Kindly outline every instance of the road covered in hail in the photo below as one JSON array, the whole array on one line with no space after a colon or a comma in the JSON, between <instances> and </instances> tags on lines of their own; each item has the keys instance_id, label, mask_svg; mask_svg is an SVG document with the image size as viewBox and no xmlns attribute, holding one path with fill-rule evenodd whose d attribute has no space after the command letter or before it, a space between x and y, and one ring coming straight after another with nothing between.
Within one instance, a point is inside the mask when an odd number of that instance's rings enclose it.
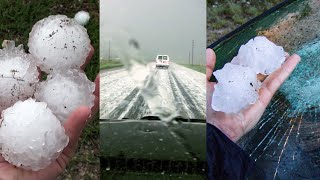
<instances>
[{"instance_id":1,"label":"road covered in hail","mask_svg":"<svg viewBox=\"0 0 320 180\"><path fill-rule=\"evenodd\" d=\"M187 119L205 119L206 92L205 85L205 74L193 70L171 62L169 69L155 68L154 62L147 65L148 68L140 66L133 66L130 72L124 68L108 70L101 73L101 90L100 119L121 119L125 118L132 119L140 119L147 116L159 116L159 113L163 115L174 117L180 116ZM139 82L143 82L143 86L139 86Z\"/></svg>"}]
</instances>

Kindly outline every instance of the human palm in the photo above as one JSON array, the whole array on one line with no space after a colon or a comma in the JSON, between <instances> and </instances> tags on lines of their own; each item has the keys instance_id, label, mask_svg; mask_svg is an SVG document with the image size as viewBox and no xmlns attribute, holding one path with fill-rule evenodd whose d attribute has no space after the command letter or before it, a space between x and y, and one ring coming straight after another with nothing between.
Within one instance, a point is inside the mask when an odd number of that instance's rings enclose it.
<instances>
[{"instance_id":1,"label":"human palm","mask_svg":"<svg viewBox=\"0 0 320 180\"><path fill-rule=\"evenodd\" d=\"M99 83L100 79L98 74L95 80L95 85L96 85L94 94L95 96L94 105L91 109L87 107L80 107L73 112L69 117L65 123L64 128L66 133L69 138L69 142L60 155L57 159L44 169L38 171L34 171L26 170L17 167L9 163L0 155L0 180L50 180L56 179L59 174L62 173L73 156L76 150L78 141L82 131L85 126L88 122L91 116L97 113L99 106ZM84 69L85 65L89 63L94 51L92 46L91 50L87 58L86 64L80 68Z\"/></svg>"},{"instance_id":2,"label":"human palm","mask_svg":"<svg viewBox=\"0 0 320 180\"><path fill-rule=\"evenodd\" d=\"M287 56L286 60L281 67L267 77L262 83L261 89L259 91L259 96L258 100L247 108L236 114L228 114L221 112L214 111L211 106L212 96L214 89L215 82L211 82L209 81L213 71L215 65L216 59L216 55L212 49L207 49L207 64L206 68L207 84L207 122L213 125L219 129L233 141L236 142L244 135L252 129L253 129L261 117L276 91L277 91L283 82L287 79L301 59L298 55L294 54L291 56Z\"/></svg>"}]
</instances>

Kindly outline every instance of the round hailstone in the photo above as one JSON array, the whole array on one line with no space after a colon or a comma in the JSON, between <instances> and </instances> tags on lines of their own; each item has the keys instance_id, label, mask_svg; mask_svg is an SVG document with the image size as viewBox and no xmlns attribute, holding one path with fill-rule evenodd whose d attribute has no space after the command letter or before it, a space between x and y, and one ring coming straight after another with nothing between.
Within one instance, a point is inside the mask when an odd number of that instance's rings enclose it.
<instances>
[{"instance_id":1,"label":"round hailstone","mask_svg":"<svg viewBox=\"0 0 320 180\"><path fill-rule=\"evenodd\" d=\"M40 67L42 71L49 73L54 69L80 68L81 65L83 65L89 53L90 49L90 40L86 29L75 21L74 19L70 19L66 16L62 15L53 15L55 16L50 16L37 22L33 27L29 35L29 39L28 44L30 53L36 57L38 66Z\"/></svg>"},{"instance_id":2,"label":"round hailstone","mask_svg":"<svg viewBox=\"0 0 320 180\"><path fill-rule=\"evenodd\" d=\"M84 11L80 11L76 13L74 18L80 25L84 26L89 22L90 18L90 16L88 12Z\"/></svg>"},{"instance_id":3,"label":"round hailstone","mask_svg":"<svg viewBox=\"0 0 320 180\"><path fill-rule=\"evenodd\" d=\"M255 103L259 96L258 91L261 85L261 82L257 80L256 74L251 68L233 64L227 62L221 70L216 70L213 74L219 82L215 86L214 92L212 98L212 103L211 105L214 111L221 111L227 113L237 113L251 104Z\"/></svg>"},{"instance_id":4,"label":"round hailstone","mask_svg":"<svg viewBox=\"0 0 320 180\"><path fill-rule=\"evenodd\" d=\"M241 46L239 50L238 55L234 57L231 63L246 66L253 68L256 73L259 74L269 75L270 74L282 65L282 64L285 60L285 53L284 49L280 46L275 45L273 42L269 41L266 37L262 36L258 36L253 39L249 40L246 44Z\"/></svg>"},{"instance_id":5,"label":"round hailstone","mask_svg":"<svg viewBox=\"0 0 320 180\"><path fill-rule=\"evenodd\" d=\"M11 106L19 100L25 100L33 95L35 91L35 85L38 81L39 73L36 66L34 58L29 54L25 54L22 44L15 48L15 42L6 40L2 44L4 48L0 50L0 112L5 109Z\"/></svg>"},{"instance_id":6,"label":"round hailstone","mask_svg":"<svg viewBox=\"0 0 320 180\"><path fill-rule=\"evenodd\" d=\"M74 69L63 71L55 71L47 77L46 81L39 83L35 94L35 98L40 101L47 102L48 106L63 124L66 121L69 115L80 106L86 106L90 108L94 105L94 100L95 96L93 94L95 87L94 83L87 79L86 75L78 70Z\"/></svg>"},{"instance_id":7,"label":"round hailstone","mask_svg":"<svg viewBox=\"0 0 320 180\"><path fill-rule=\"evenodd\" d=\"M16 166L19 166L25 169L36 171L44 168L50 164L57 158L68 143L69 140L64 129L59 121L48 108L46 103L42 102L37 102L30 98L23 102L19 101L9 108L3 111L2 115L0 131L0 144L1 148L0 152L6 161Z\"/></svg>"}]
</instances>

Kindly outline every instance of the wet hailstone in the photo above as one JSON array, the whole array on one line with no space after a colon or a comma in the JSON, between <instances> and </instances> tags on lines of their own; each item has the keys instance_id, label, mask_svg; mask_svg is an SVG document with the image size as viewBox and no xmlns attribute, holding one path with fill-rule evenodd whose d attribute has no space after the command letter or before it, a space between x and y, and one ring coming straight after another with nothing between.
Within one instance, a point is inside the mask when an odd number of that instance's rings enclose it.
<instances>
[{"instance_id":1,"label":"wet hailstone","mask_svg":"<svg viewBox=\"0 0 320 180\"><path fill-rule=\"evenodd\" d=\"M259 36L250 40L244 45L240 47L238 54L231 62L226 64L221 70L216 70L213 74L219 82L215 86L214 92L212 98L212 109L216 111L221 111L227 113L238 113L250 105L255 103L259 96L258 93L260 88L261 82L257 80L257 74L269 75L270 74L281 66L285 59L285 53L282 47L276 45L263 36Z\"/></svg>"},{"instance_id":2,"label":"wet hailstone","mask_svg":"<svg viewBox=\"0 0 320 180\"><path fill-rule=\"evenodd\" d=\"M79 69L81 65L83 65L89 53L90 49L90 40L86 29L75 21L75 20L63 15L54 15L43 19L39 21L33 26L32 30L29 35L29 39L28 44L30 53L36 57L37 63L41 70L50 73L54 69L63 69L74 68Z\"/></svg>"},{"instance_id":3,"label":"wet hailstone","mask_svg":"<svg viewBox=\"0 0 320 180\"><path fill-rule=\"evenodd\" d=\"M270 74L274 71L281 66L285 59L285 54L284 49L280 46L275 45L273 42L269 41L266 37L262 36L258 36L253 39L249 40L246 44L241 46L239 50L238 55L234 57L231 63L246 66L253 68L256 73L259 74L269 75Z\"/></svg>"},{"instance_id":4,"label":"wet hailstone","mask_svg":"<svg viewBox=\"0 0 320 180\"><path fill-rule=\"evenodd\" d=\"M218 85L215 85L215 89L212 98L212 108L216 111L221 111L227 113L237 113L251 104L254 104L259 96L257 91L260 87L260 83L257 79L256 73L251 68L233 64L227 62L221 70L218 70L213 73L218 81Z\"/></svg>"},{"instance_id":5,"label":"wet hailstone","mask_svg":"<svg viewBox=\"0 0 320 180\"><path fill-rule=\"evenodd\" d=\"M40 83L36 90L35 94L35 98L40 101L47 103L49 107L62 123L66 121L69 115L77 108L81 106L86 106L90 108L94 105L94 97L93 93L95 88L95 84L87 79L86 75L82 72L78 70L74 69L69 70L61 71L53 71L53 73L48 76L46 81Z\"/></svg>"},{"instance_id":6,"label":"wet hailstone","mask_svg":"<svg viewBox=\"0 0 320 180\"><path fill-rule=\"evenodd\" d=\"M65 131L61 124L44 102L36 102L31 98L24 101L19 101L9 108L3 111L2 115L0 133L0 143L1 147L0 152L5 159L5 160L14 165L25 169L37 171L47 166L58 157L69 141L68 137L65 133Z\"/></svg>"},{"instance_id":7,"label":"wet hailstone","mask_svg":"<svg viewBox=\"0 0 320 180\"><path fill-rule=\"evenodd\" d=\"M15 47L14 41L5 40L3 43L3 49L0 49L0 112L5 109L11 106L19 100L25 100L33 95L35 91L35 85L38 81L39 74L36 66L34 58L30 55L25 53L23 49L22 45Z\"/></svg>"}]
</instances>

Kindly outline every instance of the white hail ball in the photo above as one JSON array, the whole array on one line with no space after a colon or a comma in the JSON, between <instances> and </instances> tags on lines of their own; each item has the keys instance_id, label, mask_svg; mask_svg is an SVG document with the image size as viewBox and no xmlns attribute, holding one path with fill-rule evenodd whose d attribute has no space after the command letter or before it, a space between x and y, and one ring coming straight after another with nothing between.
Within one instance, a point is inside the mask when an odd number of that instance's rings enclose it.
<instances>
[{"instance_id":1,"label":"white hail ball","mask_svg":"<svg viewBox=\"0 0 320 180\"><path fill-rule=\"evenodd\" d=\"M74 18L76 22L77 21L80 25L84 26L89 22L90 18L90 16L88 12L84 11L80 11L76 13Z\"/></svg>"},{"instance_id":2,"label":"white hail ball","mask_svg":"<svg viewBox=\"0 0 320 180\"><path fill-rule=\"evenodd\" d=\"M90 40L86 29L75 21L75 20L63 15L53 15L39 21L33 26L32 30L29 35L29 39L28 44L30 53L35 57L37 61L37 65L41 68L42 71L49 73L56 69L67 69L72 68L79 69L81 65L85 63L87 57L90 51Z\"/></svg>"},{"instance_id":3,"label":"white hail ball","mask_svg":"<svg viewBox=\"0 0 320 180\"><path fill-rule=\"evenodd\" d=\"M95 97L93 93L95 89L95 84L87 79L86 75L80 71L75 69L69 69L71 70L59 71L55 71L47 77L46 81L40 83L36 90L35 97L38 100L47 103L49 107L62 123L64 123L72 112L81 106L86 106L90 108L94 105L94 101Z\"/></svg>"},{"instance_id":4,"label":"white hail ball","mask_svg":"<svg viewBox=\"0 0 320 180\"><path fill-rule=\"evenodd\" d=\"M5 40L3 43L3 49L0 49L0 112L5 109L11 106L19 100L25 100L34 95L35 90L35 86L38 80L39 73L36 66L34 58L30 54L26 54L23 49L22 45L15 47L14 41Z\"/></svg>"},{"instance_id":5,"label":"white hail ball","mask_svg":"<svg viewBox=\"0 0 320 180\"><path fill-rule=\"evenodd\" d=\"M31 98L24 101L19 101L9 108L3 111L2 115L0 131L0 145L1 149L0 152L6 161L16 166L26 169L36 171L44 168L53 162L60 155L62 151L67 145L69 140L61 124L44 102L36 102Z\"/></svg>"}]
</instances>

